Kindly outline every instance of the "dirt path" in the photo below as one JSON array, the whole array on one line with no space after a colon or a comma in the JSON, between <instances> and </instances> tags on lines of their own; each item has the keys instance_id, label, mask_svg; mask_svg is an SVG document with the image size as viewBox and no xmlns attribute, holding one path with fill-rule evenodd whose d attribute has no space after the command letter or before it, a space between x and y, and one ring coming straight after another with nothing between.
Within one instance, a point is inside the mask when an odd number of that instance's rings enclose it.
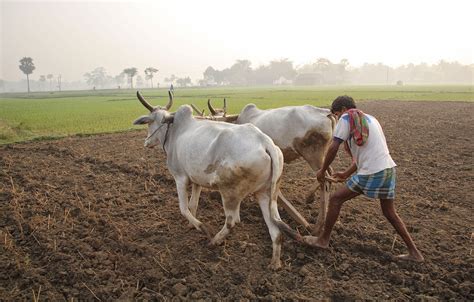
<instances>
[{"instance_id":1,"label":"dirt path","mask_svg":"<svg viewBox=\"0 0 474 302\"><path fill-rule=\"evenodd\" d=\"M0 300L29 300L39 293L41 300L115 300L119 299L158 300L318 300L325 299L344 300L385 299L406 300L474 300L474 237L473 192L474 104L449 102L373 102L360 103L361 109L377 117L383 126L393 158L398 165L397 208L426 259L424 264L400 263L392 260L393 255L405 252L404 246L381 214L378 202L361 197L345 205L328 251L315 250L286 239L282 251L283 269L275 273L267 269L271 256L271 240L257 204L252 197L247 198L241 208L242 223L236 227L223 246L210 248L204 235L189 227L179 211L174 181L166 169L163 151L143 149L144 131L11 145L0 147ZM304 201L315 174L300 160L285 167L282 190L311 223L318 214L315 205ZM197 217L219 229L224 221L222 207L215 193L203 189ZM348 164L342 151L335 168ZM283 218L296 228L296 224L283 212Z\"/></svg>"}]
</instances>

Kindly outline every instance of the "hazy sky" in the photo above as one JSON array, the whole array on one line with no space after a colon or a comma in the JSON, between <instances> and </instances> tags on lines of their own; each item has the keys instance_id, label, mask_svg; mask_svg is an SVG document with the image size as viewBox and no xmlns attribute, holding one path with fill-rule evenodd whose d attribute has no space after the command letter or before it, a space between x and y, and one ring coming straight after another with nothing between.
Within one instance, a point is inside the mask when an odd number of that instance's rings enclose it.
<instances>
[{"instance_id":1,"label":"hazy sky","mask_svg":"<svg viewBox=\"0 0 474 302\"><path fill-rule=\"evenodd\" d=\"M36 68L31 78L36 79L43 74L61 74L63 81L84 80L83 74L97 67L104 67L109 75L115 76L127 67L137 67L142 77L144 68L151 66L159 69L157 76L159 80L174 74L179 77L189 76L194 80L199 79L207 66L222 69L230 66L238 59L249 59L254 68L275 59L288 58L297 65L313 62L320 57L325 57L336 63L346 57L352 66L382 62L391 66L397 66L411 62L432 64L444 59L472 65L474 54L473 37L474 23L472 15L474 4L472 0L427 1L415 0L399 0L393 1L371 0L344 1L336 0L289 0L285 1L235 0L99 1L22 1L0 0L0 78L7 80L18 80L25 77L18 67L20 59L25 56L33 58Z\"/></svg>"}]
</instances>

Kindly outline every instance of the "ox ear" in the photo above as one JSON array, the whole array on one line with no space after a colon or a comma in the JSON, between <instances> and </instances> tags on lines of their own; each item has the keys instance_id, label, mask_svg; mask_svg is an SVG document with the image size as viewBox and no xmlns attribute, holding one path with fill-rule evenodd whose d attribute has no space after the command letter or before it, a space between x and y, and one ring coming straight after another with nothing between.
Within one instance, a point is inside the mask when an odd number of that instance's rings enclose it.
<instances>
[{"instance_id":1,"label":"ox ear","mask_svg":"<svg viewBox=\"0 0 474 302\"><path fill-rule=\"evenodd\" d=\"M150 116L146 115L142 116L137 119L133 122L134 125L138 125L151 123L153 120Z\"/></svg>"}]
</instances>

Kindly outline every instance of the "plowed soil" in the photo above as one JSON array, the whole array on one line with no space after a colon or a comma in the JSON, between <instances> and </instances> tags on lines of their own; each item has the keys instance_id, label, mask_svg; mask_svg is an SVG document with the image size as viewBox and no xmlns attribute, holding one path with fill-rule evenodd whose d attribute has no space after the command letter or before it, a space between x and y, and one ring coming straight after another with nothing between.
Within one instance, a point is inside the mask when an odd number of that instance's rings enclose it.
<instances>
[{"instance_id":1,"label":"plowed soil","mask_svg":"<svg viewBox=\"0 0 474 302\"><path fill-rule=\"evenodd\" d=\"M346 203L333 233L329 250L312 249L286 238L282 251L283 268L275 272L268 269L272 251L271 240L255 199L251 196L245 199L241 208L242 223L236 226L222 246L210 247L204 234L190 227L180 213L174 181L166 168L165 155L158 147L152 150L143 148L145 130L123 133L8 145L0 148L0 300L43 300L101 300L201 300L205 301L228 300L236 301L273 300L305 301L316 300L474 300L473 232L474 228L473 194L474 103L371 101L360 103L360 108L378 118L384 129L392 156L398 165L396 207L426 259L424 263L397 262L392 256L406 252L405 246L381 213L378 201L360 197ZM285 166L282 191L310 222L314 222L318 209L314 203L305 201L315 175L302 160ZM203 189L197 217L219 230L225 220L218 193ZM342 149L335 163L335 168L340 169L349 163ZM308 234L281 210L282 218L303 234Z\"/></svg>"}]
</instances>

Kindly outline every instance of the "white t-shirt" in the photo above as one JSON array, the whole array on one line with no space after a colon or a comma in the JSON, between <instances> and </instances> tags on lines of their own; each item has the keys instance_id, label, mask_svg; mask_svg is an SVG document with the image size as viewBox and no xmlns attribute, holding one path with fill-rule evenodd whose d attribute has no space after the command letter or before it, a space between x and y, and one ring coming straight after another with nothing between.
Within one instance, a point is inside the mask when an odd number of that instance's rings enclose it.
<instances>
[{"instance_id":1,"label":"white t-shirt","mask_svg":"<svg viewBox=\"0 0 474 302\"><path fill-rule=\"evenodd\" d=\"M366 142L361 146L357 145L350 135L349 115L345 112L340 118L336 126L334 137L344 141L347 141L353 157L357 166L357 174L366 175L373 174L388 168L396 167L396 165L390 155L382 128L376 118L370 115L366 114L365 115L367 119L369 128L369 134Z\"/></svg>"}]
</instances>

